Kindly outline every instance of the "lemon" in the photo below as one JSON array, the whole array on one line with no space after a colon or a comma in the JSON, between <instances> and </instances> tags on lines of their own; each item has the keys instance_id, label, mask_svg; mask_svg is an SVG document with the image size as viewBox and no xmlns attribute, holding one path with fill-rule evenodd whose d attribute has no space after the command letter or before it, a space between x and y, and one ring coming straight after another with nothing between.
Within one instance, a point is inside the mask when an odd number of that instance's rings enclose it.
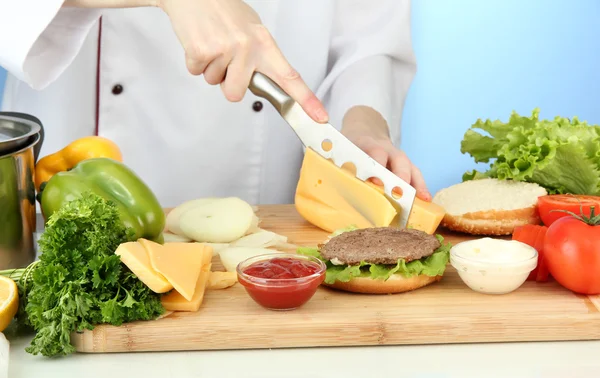
<instances>
[{"instance_id":1,"label":"lemon","mask_svg":"<svg viewBox=\"0 0 600 378\"><path fill-rule=\"evenodd\" d=\"M0 276L0 332L4 331L9 325L16 314L18 309L19 303L18 291L16 283L11 279L4 276Z\"/></svg>"}]
</instances>

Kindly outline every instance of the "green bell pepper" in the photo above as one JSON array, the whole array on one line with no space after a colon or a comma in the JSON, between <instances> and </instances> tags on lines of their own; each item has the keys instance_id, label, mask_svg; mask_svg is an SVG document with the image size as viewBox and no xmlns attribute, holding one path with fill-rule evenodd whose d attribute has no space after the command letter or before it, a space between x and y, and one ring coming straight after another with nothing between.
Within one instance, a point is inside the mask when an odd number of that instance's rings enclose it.
<instances>
[{"instance_id":1,"label":"green bell pepper","mask_svg":"<svg viewBox=\"0 0 600 378\"><path fill-rule=\"evenodd\" d=\"M119 209L120 217L125 227L133 229L134 234L131 241L143 238L160 243L164 243L163 231L165 226L166 216L155 195L150 189L135 173L122 163L109 158L91 158L80 162L70 170L57 173L51 177L49 181L41 186L41 195L40 199L42 212L46 220L66 203L79 197L86 192L92 192L114 202Z\"/></svg>"}]
</instances>

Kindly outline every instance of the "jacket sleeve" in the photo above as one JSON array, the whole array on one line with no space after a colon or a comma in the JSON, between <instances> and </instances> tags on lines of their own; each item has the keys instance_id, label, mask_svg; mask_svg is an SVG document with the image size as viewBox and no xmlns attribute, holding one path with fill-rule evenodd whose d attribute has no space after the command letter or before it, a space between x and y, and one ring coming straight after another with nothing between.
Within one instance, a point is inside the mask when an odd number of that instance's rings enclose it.
<instances>
[{"instance_id":1,"label":"jacket sleeve","mask_svg":"<svg viewBox=\"0 0 600 378\"><path fill-rule=\"evenodd\" d=\"M416 70L416 61L412 47L410 31L410 0L337 0L335 17L329 57L329 72L322 84L315 93L322 99L329 112L331 124L341 130L343 118L348 109L356 105L364 105L369 106L380 112L388 124L393 144L399 145L401 118L405 100Z\"/></svg>"},{"instance_id":2,"label":"jacket sleeve","mask_svg":"<svg viewBox=\"0 0 600 378\"><path fill-rule=\"evenodd\" d=\"M19 79L25 82L35 89L43 89L59 77L74 59L82 46L87 35L101 14L101 10L95 9L71 8L62 8L63 0L11 0L0 2L0 65Z\"/></svg>"}]
</instances>

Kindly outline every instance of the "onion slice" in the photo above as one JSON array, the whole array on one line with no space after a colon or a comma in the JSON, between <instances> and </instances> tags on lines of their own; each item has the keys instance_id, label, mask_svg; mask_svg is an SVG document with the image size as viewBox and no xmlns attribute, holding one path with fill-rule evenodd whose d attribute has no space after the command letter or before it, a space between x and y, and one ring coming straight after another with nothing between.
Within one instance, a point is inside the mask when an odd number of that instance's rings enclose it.
<instances>
[{"instance_id":1,"label":"onion slice","mask_svg":"<svg viewBox=\"0 0 600 378\"><path fill-rule=\"evenodd\" d=\"M221 243L229 243L240 238L246 234L252 223L254 213L251 206L244 201L236 197L228 197L214 200L198 206L193 207L182 213L179 219L179 226L184 235L198 242Z\"/></svg>"},{"instance_id":2,"label":"onion slice","mask_svg":"<svg viewBox=\"0 0 600 378\"><path fill-rule=\"evenodd\" d=\"M215 256L219 254L220 252L221 251L229 247L230 244L228 243L201 243L211 247L213 252L212 255Z\"/></svg>"},{"instance_id":3,"label":"onion slice","mask_svg":"<svg viewBox=\"0 0 600 378\"><path fill-rule=\"evenodd\" d=\"M211 197L207 198L203 198L187 201L179 205L173 209L167 214L166 219L166 227L168 231L172 233L177 235L184 236L184 234L180 227L180 218L182 214L191 209L197 206L200 206L211 202L218 199L216 198Z\"/></svg>"},{"instance_id":4,"label":"onion slice","mask_svg":"<svg viewBox=\"0 0 600 378\"><path fill-rule=\"evenodd\" d=\"M257 232L247 235L229 244L233 247L262 247L264 248L274 246L278 243L283 243L287 242L287 237L260 228Z\"/></svg>"},{"instance_id":5,"label":"onion slice","mask_svg":"<svg viewBox=\"0 0 600 378\"><path fill-rule=\"evenodd\" d=\"M165 243L183 243L190 242L193 241L189 238L185 236L171 233L165 233L167 232L163 233Z\"/></svg>"},{"instance_id":6,"label":"onion slice","mask_svg":"<svg viewBox=\"0 0 600 378\"><path fill-rule=\"evenodd\" d=\"M223 250L219 253L222 264L228 272L235 272L237 267L239 263L249 258L264 254L283 253L274 249L260 248L238 247L230 247Z\"/></svg>"}]
</instances>

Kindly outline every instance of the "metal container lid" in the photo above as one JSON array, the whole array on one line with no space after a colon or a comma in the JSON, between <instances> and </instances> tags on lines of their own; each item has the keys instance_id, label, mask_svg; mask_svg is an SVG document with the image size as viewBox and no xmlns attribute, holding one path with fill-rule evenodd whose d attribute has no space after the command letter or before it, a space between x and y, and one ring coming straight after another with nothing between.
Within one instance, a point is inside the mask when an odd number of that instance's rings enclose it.
<instances>
[{"instance_id":1,"label":"metal container lid","mask_svg":"<svg viewBox=\"0 0 600 378\"><path fill-rule=\"evenodd\" d=\"M0 156L12 153L31 144L32 139L41 131L41 125L28 117L22 117L19 113L0 112Z\"/></svg>"}]
</instances>

